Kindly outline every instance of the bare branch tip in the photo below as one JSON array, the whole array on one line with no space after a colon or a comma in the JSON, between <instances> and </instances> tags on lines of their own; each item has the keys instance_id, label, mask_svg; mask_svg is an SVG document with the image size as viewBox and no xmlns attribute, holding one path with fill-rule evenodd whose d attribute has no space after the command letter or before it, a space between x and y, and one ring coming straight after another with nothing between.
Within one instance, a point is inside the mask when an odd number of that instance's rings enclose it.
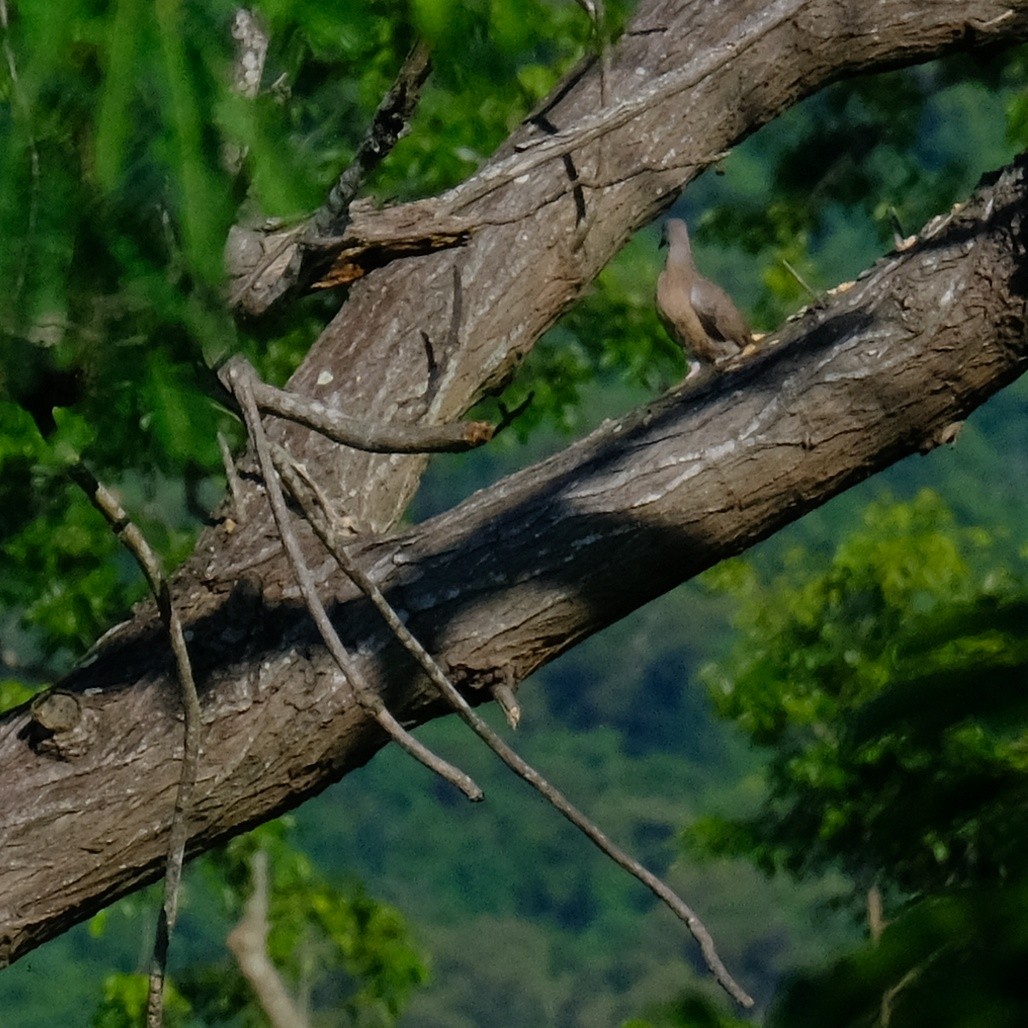
<instances>
[{"instance_id":1,"label":"bare branch tip","mask_svg":"<svg viewBox=\"0 0 1028 1028\"><path fill-rule=\"evenodd\" d=\"M489 689L493 699L502 710L509 727L514 731L518 728L522 713L522 709L514 691L510 686L500 682Z\"/></svg>"}]
</instances>

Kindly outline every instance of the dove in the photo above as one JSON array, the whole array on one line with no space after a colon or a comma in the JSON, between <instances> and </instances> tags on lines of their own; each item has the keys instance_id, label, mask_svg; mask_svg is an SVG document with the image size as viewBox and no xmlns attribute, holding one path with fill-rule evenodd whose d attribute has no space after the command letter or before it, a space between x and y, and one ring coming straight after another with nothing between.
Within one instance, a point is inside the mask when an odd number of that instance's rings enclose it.
<instances>
[{"instance_id":1,"label":"dove","mask_svg":"<svg viewBox=\"0 0 1028 1028\"><path fill-rule=\"evenodd\" d=\"M745 320L725 291L696 270L686 223L679 219L669 219L664 226L661 243L668 246L667 263L657 280L656 299L658 311L669 334L687 353L703 363L715 367L738 354L752 342L752 335Z\"/></svg>"}]
</instances>

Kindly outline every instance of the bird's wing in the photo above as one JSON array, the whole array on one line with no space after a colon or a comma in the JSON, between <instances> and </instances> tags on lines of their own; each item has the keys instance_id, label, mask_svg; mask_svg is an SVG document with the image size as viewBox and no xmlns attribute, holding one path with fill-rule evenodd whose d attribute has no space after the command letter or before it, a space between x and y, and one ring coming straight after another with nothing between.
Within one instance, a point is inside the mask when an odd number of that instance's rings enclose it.
<instances>
[{"instance_id":1,"label":"bird's wing","mask_svg":"<svg viewBox=\"0 0 1028 1028\"><path fill-rule=\"evenodd\" d=\"M712 339L735 343L741 347L748 345L753 338L746 321L726 292L717 285L704 277L697 275L692 283L691 298L693 307L704 329Z\"/></svg>"}]
</instances>

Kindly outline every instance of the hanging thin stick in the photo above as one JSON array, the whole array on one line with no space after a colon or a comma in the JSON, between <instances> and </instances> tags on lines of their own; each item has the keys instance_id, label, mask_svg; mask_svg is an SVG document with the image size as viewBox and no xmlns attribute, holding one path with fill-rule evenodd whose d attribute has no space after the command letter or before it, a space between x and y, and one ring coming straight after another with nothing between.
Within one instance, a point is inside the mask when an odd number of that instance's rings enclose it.
<instances>
[{"instance_id":1,"label":"hanging thin stick","mask_svg":"<svg viewBox=\"0 0 1028 1028\"><path fill-rule=\"evenodd\" d=\"M314 580L304 560L299 541L294 531L273 463L252 389L253 370L236 364L227 370L225 379L240 406L248 432L254 444L272 513L303 598L328 650L361 703L395 742L427 767L462 791L470 799L475 801L483 799L483 792L468 775L439 758L411 736L387 710L381 698L366 681L340 639L318 595Z\"/></svg>"},{"instance_id":2,"label":"hanging thin stick","mask_svg":"<svg viewBox=\"0 0 1028 1028\"><path fill-rule=\"evenodd\" d=\"M752 1008L753 1000L731 976L717 952L712 936L698 916L669 886L614 843L558 790L504 742L474 711L436 662L404 624L376 584L348 555L342 545L339 519L320 489L303 467L297 464L283 448L274 445L271 455L276 469L315 532L343 570L374 605L396 637L415 659L452 708L506 765L540 794L611 859L647 887L684 923L699 945L705 962L715 979L741 1007Z\"/></svg>"},{"instance_id":3,"label":"hanging thin stick","mask_svg":"<svg viewBox=\"0 0 1028 1028\"><path fill-rule=\"evenodd\" d=\"M232 501L233 512L238 520L242 516L243 506L243 488L241 479L236 469L235 464L229 444L224 434L219 431L216 437Z\"/></svg>"},{"instance_id":4,"label":"hanging thin stick","mask_svg":"<svg viewBox=\"0 0 1028 1028\"><path fill-rule=\"evenodd\" d=\"M181 692L184 714L184 744L175 806L170 825L164 884L164 898L159 916L150 970L146 1022L147 1028L160 1028L163 1021L163 995L169 943L176 921L185 849L188 838L188 816L197 775L200 750L201 711L180 618L171 600L170 588L159 561L143 535L114 497L79 460L69 468L69 474L97 510L106 518L115 534L136 560L148 583L169 636Z\"/></svg>"}]
</instances>

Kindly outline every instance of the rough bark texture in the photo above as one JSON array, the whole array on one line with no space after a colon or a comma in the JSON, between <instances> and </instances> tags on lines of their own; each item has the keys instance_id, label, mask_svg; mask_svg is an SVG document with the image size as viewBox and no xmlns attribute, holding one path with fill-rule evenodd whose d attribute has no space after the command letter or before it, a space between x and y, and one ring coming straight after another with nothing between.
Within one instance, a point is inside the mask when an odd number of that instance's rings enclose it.
<instances>
[{"instance_id":1,"label":"rough bark texture","mask_svg":"<svg viewBox=\"0 0 1028 1028\"><path fill-rule=\"evenodd\" d=\"M1025 331L1024 170L1020 167L909 251L876 265L856 286L789 327L766 355L696 391L658 402L399 538L366 538L354 551L423 641L475 697L492 681L513 681L652 597L753 542L899 457L945 438L947 427L1023 370L1028 357ZM508 371L632 232L659 211L706 160L807 93L842 74L934 56L948 48L1028 35L1028 4L798 0L720 2L645 2L610 62L607 111L599 113L596 71L584 67L548 107L544 117L557 136L529 123L477 177L434 202L479 224L468 247L395 263L362 279L292 382L293 387L352 414L404 421L451 420ZM181 754L177 691L159 624L144 609L51 697L0 721L0 961L10 961L159 873ZM367 760L385 741L324 655L283 566L259 485L250 483L236 529L209 531L178 578L177 599L189 624L206 725L190 851L195 852L297 803ZM367 456L322 442L299 428L276 426L278 434L332 489L359 524L381 531L395 522L417 482L421 458ZM403 721L414 725L444 711L371 612L312 543L308 549L344 640ZM562 152L572 154L587 212L581 224ZM462 281L460 332L451 332L455 274ZM422 330L435 345L439 374L428 376Z\"/></svg>"}]
</instances>

